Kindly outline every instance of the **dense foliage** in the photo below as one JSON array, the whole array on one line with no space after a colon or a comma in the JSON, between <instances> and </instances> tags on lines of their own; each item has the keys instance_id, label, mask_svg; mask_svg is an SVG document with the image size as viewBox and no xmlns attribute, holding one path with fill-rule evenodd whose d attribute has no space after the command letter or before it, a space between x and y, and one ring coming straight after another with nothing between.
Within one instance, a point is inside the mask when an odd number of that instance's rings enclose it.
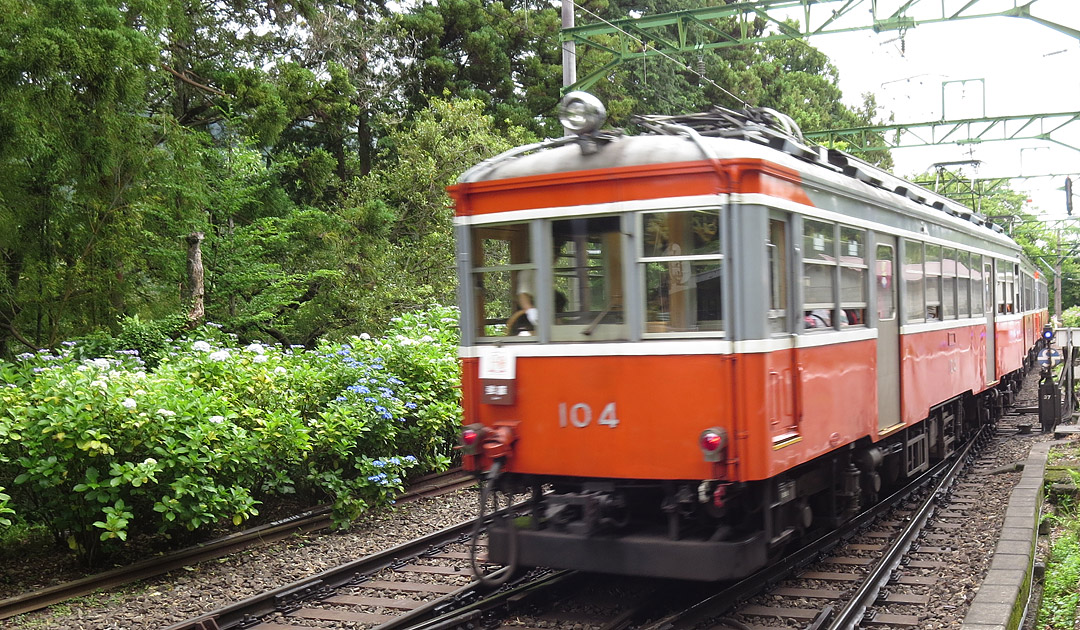
<instances>
[{"instance_id":1,"label":"dense foliage","mask_svg":"<svg viewBox=\"0 0 1080 630\"><path fill-rule=\"evenodd\" d=\"M192 285L187 269L185 236L201 232L207 317L242 337L313 348L321 338L381 329L395 313L432 303L454 303L450 207L443 188L470 165L515 144L562 133L553 115L561 84L558 6L545 3L481 0L394 4L329 1L121 2L117 0L0 0L0 40L16 43L0 53L0 357L57 346L60 341L103 331L116 335L133 316L150 323L187 313ZM620 126L634 113L680 113L734 101L715 86L723 86L748 103L784 109L807 129L868 122L874 111L851 112L840 104L836 70L821 53L803 42L785 42L706 53L702 58L621 66L596 88ZM578 20L673 10L677 3L629 4L589 2ZM607 61L583 51L579 70ZM689 68L703 68L711 82L702 82Z\"/></svg>"},{"instance_id":2,"label":"dense foliage","mask_svg":"<svg viewBox=\"0 0 1080 630\"><path fill-rule=\"evenodd\" d=\"M456 355L456 312L443 307L395 317L384 337L362 335L341 343L321 342L315 350L287 349L256 343L242 345L210 324L157 351L151 370L136 350L120 350L105 356L85 359L79 342L65 343L59 352L24 353L13 363L0 363L0 474L11 487L0 489L0 518L7 524L13 514L25 522L41 524L90 562L107 546L127 539L129 533L202 531L223 521L239 524L258 513L260 503L296 494L301 504L332 503L336 520L344 523L369 506L388 502L410 475L448 468L459 418Z\"/></svg>"},{"instance_id":3,"label":"dense foliage","mask_svg":"<svg viewBox=\"0 0 1080 630\"><path fill-rule=\"evenodd\" d=\"M1062 630L1074 628L1080 596L1080 523L1077 519L1077 507L1075 495L1068 492L1055 492L1051 486L1047 499L1052 506L1052 512L1041 517L1053 526L1050 544L1036 625L1042 630ZM1062 451L1051 451L1051 461L1061 456L1066 458L1063 470L1067 476L1065 480L1075 487L1080 481L1080 472L1072 467L1077 454L1074 447L1062 447Z\"/></svg>"}]
</instances>

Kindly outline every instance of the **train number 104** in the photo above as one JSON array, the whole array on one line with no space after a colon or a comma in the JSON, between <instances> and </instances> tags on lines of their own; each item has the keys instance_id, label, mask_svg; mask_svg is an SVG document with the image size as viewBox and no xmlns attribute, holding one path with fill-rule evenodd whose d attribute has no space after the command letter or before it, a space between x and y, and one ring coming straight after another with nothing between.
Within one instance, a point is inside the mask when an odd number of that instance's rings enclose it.
<instances>
[{"instance_id":1,"label":"train number 104","mask_svg":"<svg viewBox=\"0 0 1080 630\"><path fill-rule=\"evenodd\" d=\"M572 426L578 428L585 428L593 422L594 414L593 407L586 403L578 403L571 405L567 403L559 403L559 427L565 427ZM620 423L617 415L615 402L609 402L603 408L596 419L596 424L614 428Z\"/></svg>"}]
</instances>

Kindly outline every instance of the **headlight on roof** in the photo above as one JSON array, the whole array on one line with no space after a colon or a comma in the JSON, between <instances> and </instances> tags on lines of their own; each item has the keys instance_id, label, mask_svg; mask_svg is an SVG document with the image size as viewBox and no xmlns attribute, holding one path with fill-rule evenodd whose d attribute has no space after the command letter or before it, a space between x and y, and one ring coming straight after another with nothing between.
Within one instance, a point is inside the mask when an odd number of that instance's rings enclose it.
<instances>
[{"instance_id":1,"label":"headlight on roof","mask_svg":"<svg viewBox=\"0 0 1080 630\"><path fill-rule=\"evenodd\" d=\"M581 91L567 93L560 103L558 110L559 119L564 128L578 135L588 134L599 129L606 119L606 109L599 99L588 93Z\"/></svg>"}]
</instances>

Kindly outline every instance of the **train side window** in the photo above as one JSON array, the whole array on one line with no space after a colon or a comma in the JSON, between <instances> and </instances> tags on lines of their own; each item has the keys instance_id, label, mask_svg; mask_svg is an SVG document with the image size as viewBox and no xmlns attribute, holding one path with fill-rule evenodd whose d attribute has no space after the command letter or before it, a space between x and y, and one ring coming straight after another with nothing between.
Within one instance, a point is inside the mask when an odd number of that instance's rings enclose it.
<instances>
[{"instance_id":1,"label":"train side window","mask_svg":"<svg viewBox=\"0 0 1080 630\"><path fill-rule=\"evenodd\" d=\"M996 299L997 311L1000 315L1009 313L1009 304L1011 300L1011 271L1006 272L1006 262L999 260L997 262L997 301Z\"/></svg>"},{"instance_id":2,"label":"train side window","mask_svg":"<svg viewBox=\"0 0 1080 630\"><path fill-rule=\"evenodd\" d=\"M971 257L968 252L958 251L956 265L956 290L958 306L958 317L963 318L972 316L971 301L970 299L972 270L971 265Z\"/></svg>"},{"instance_id":3,"label":"train side window","mask_svg":"<svg viewBox=\"0 0 1080 630\"><path fill-rule=\"evenodd\" d=\"M840 231L839 257L840 267L840 301L844 315L840 321L842 326L862 326L866 324L867 292L867 284L866 235L863 230L841 226Z\"/></svg>"},{"instance_id":4,"label":"train side window","mask_svg":"<svg viewBox=\"0 0 1080 630\"><path fill-rule=\"evenodd\" d=\"M552 238L555 249L553 275L555 295L555 309L552 341L605 341L626 339L628 334L624 311L622 231L620 216L601 216L556 221L552 222Z\"/></svg>"},{"instance_id":5,"label":"train side window","mask_svg":"<svg viewBox=\"0 0 1080 630\"><path fill-rule=\"evenodd\" d=\"M893 266L894 256L893 246L880 244L876 246L875 267L875 274L877 294L877 320L882 321L893 320L896 316L896 309L894 295L894 270Z\"/></svg>"},{"instance_id":6,"label":"train side window","mask_svg":"<svg viewBox=\"0 0 1080 630\"><path fill-rule=\"evenodd\" d=\"M976 254L972 254L970 266L971 280L971 315L974 317L981 317L986 313L985 300L987 288L985 284L987 280L983 272L983 256Z\"/></svg>"},{"instance_id":7,"label":"train side window","mask_svg":"<svg viewBox=\"0 0 1080 630\"><path fill-rule=\"evenodd\" d=\"M640 262L644 268L646 325L646 333L668 333L719 332L723 330L721 298L723 259L721 248L720 215L718 209L642 212L642 249Z\"/></svg>"},{"instance_id":8,"label":"train side window","mask_svg":"<svg viewBox=\"0 0 1080 630\"><path fill-rule=\"evenodd\" d=\"M837 266L836 243L834 233L836 225L807 219L804 223L803 245L804 319L804 329L834 328L836 304L836 286L835 273Z\"/></svg>"},{"instance_id":9,"label":"train side window","mask_svg":"<svg viewBox=\"0 0 1080 630\"><path fill-rule=\"evenodd\" d=\"M769 239L766 243L769 267L769 294L768 321L770 333L782 333L787 332L787 307L788 277L787 250L788 246L787 235L787 223L781 219L769 219Z\"/></svg>"},{"instance_id":10,"label":"train side window","mask_svg":"<svg viewBox=\"0 0 1080 630\"><path fill-rule=\"evenodd\" d=\"M908 322L923 321L925 317L924 275L923 262L923 246L922 242L906 241L904 249L904 263L903 267L905 315Z\"/></svg>"},{"instance_id":11,"label":"train side window","mask_svg":"<svg viewBox=\"0 0 1080 630\"><path fill-rule=\"evenodd\" d=\"M942 286L942 314L944 319L956 319L957 315L956 297L957 289L957 250L950 248L944 248L942 252L941 266Z\"/></svg>"},{"instance_id":12,"label":"train side window","mask_svg":"<svg viewBox=\"0 0 1080 630\"><path fill-rule=\"evenodd\" d=\"M475 227L472 231L472 263L473 297L477 316L476 335L481 338L513 336L532 337L533 325L527 316L514 316L533 306L524 304L521 300L530 300L535 291L535 270L530 253L529 224L522 223L496 226Z\"/></svg>"},{"instance_id":13,"label":"train side window","mask_svg":"<svg viewBox=\"0 0 1080 630\"><path fill-rule=\"evenodd\" d=\"M926 300L926 317L928 321L942 320L941 288L940 284L942 272L941 246L926 244L925 249L925 262L924 266L925 272Z\"/></svg>"}]
</instances>

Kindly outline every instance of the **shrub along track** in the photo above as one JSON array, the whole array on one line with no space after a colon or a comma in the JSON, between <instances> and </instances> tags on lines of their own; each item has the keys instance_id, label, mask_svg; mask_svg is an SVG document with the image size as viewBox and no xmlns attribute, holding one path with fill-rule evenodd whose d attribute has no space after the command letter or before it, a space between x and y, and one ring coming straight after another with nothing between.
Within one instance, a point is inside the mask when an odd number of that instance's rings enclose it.
<instances>
[{"instance_id":1,"label":"shrub along track","mask_svg":"<svg viewBox=\"0 0 1080 630\"><path fill-rule=\"evenodd\" d=\"M331 525L331 509L324 506L166 555L147 559L134 564L6 599L0 601L0 620L30 612L73 598L89 594L102 589L114 588L222 557L261 545L272 543L291 536L325 529ZM444 473L429 475L418 479L397 499L397 503L406 503L424 498L444 495L476 484L475 479L458 468Z\"/></svg>"}]
</instances>

